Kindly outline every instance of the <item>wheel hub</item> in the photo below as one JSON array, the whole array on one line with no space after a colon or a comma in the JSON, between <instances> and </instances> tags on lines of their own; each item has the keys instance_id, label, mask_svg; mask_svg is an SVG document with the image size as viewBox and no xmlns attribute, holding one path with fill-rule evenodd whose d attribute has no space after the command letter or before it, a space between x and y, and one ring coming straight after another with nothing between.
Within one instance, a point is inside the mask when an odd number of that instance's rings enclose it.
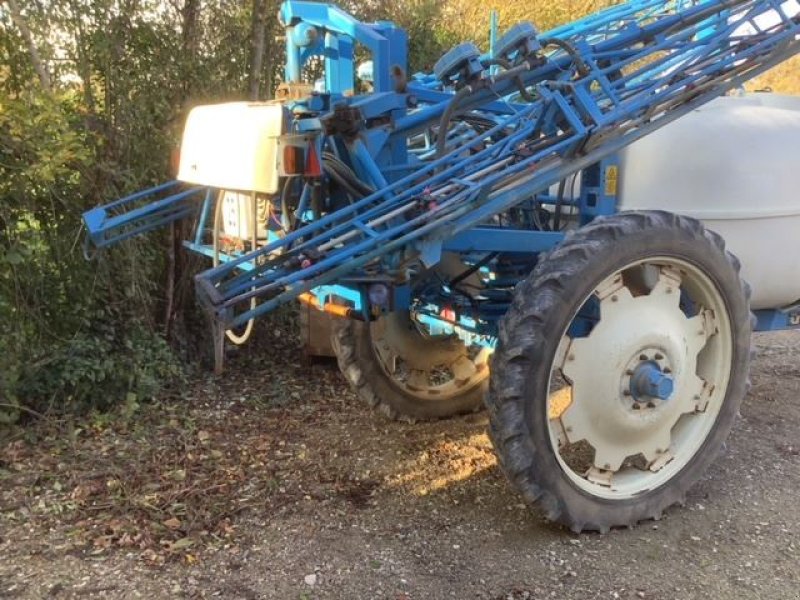
<instances>
[{"instance_id":1,"label":"wheel hub","mask_svg":"<svg viewBox=\"0 0 800 600\"><path fill-rule=\"evenodd\" d=\"M587 337L570 339L561 371L572 387L572 403L560 418L568 443L586 440L594 449L594 467L604 471L618 471L627 457L643 455L649 464L655 464L670 448L672 428L683 414L699 410L705 382L696 373L698 355L715 330L712 311L703 311L692 317L687 317L680 306L681 273L672 267L659 267L657 282L648 293L634 296L618 274L599 285L595 293L599 301L601 318Z\"/></svg>"},{"instance_id":2,"label":"wheel hub","mask_svg":"<svg viewBox=\"0 0 800 600\"><path fill-rule=\"evenodd\" d=\"M630 392L636 402L642 402L654 399L664 400L668 400L674 391L674 382L672 378L661 370L657 362L650 361L641 362L630 377Z\"/></svg>"},{"instance_id":3,"label":"wheel hub","mask_svg":"<svg viewBox=\"0 0 800 600\"><path fill-rule=\"evenodd\" d=\"M663 349L651 347L642 347L636 351L628 361L620 378L620 391L626 407L632 410L650 410L658 408L661 402L665 401L672 397L675 389L674 370L673 362Z\"/></svg>"}]
</instances>

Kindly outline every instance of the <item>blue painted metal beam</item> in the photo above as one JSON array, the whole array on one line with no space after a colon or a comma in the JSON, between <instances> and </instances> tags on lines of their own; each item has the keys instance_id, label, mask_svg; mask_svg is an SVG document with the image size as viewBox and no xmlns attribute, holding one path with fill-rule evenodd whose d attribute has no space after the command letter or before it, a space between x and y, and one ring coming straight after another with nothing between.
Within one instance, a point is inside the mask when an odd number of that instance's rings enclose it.
<instances>
[{"instance_id":1,"label":"blue painted metal beam","mask_svg":"<svg viewBox=\"0 0 800 600\"><path fill-rule=\"evenodd\" d=\"M560 232L521 230L498 227L484 226L466 230L446 239L442 244L442 250L466 253L481 252L537 253L551 249L564 239L564 234Z\"/></svg>"},{"instance_id":2,"label":"blue painted metal beam","mask_svg":"<svg viewBox=\"0 0 800 600\"><path fill-rule=\"evenodd\" d=\"M755 310L756 322L755 331L770 331L790 329L800 329L800 306L794 306L789 308L770 310Z\"/></svg>"}]
</instances>

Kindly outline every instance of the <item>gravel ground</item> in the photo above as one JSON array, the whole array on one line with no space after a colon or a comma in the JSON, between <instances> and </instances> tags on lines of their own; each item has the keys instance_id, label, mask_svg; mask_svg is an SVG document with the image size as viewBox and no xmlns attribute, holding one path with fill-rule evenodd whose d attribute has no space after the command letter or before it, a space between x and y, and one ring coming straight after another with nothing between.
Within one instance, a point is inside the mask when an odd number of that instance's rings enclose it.
<instances>
[{"instance_id":1,"label":"gravel ground","mask_svg":"<svg viewBox=\"0 0 800 600\"><path fill-rule=\"evenodd\" d=\"M89 542L86 514L103 505L54 504L59 494L75 499L78 485L56 492L30 488L22 457L16 465L6 449L0 518L0 598L269 598L293 600L383 598L393 600L432 599L621 598L675 599L692 598L800 599L800 535L796 521L800 471L800 335L781 333L756 336L758 354L752 372L753 387L725 453L688 496L687 506L670 509L661 520L601 535L575 535L545 522L541 514L525 508L500 474L485 433L486 415L478 414L444 422L409 425L386 422L361 406L341 384L331 364L295 365L277 387L263 371L229 372L222 382L203 377L180 409L195 426L192 432L213 455L218 438L213 423L233 425L246 438L235 450L243 455L259 431L263 462L244 461L235 487L225 487L223 529L198 533L197 551L179 551L175 542L159 542L170 551L164 561L153 560L160 555L135 544L106 545ZM27 450L43 461L49 446L31 442ZM146 438L142 432L114 434L133 443ZM211 501L211 486L202 489L196 502ZM260 470L270 471L270 479L257 478ZM285 359L292 365L299 355L289 353Z\"/></svg>"}]
</instances>

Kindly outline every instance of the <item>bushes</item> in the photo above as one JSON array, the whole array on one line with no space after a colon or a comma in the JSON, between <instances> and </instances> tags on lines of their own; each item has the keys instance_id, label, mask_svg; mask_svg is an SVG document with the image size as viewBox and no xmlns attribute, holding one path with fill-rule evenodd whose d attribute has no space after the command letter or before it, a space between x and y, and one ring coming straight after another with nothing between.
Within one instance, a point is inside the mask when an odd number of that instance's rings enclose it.
<instances>
[{"instance_id":1,"label":"bushes","mask_svg":"<svg viewBox=\"0 0 800 600\"><path fill-rule=\"evenodd\" d=\"M12 11L0 11L0 410L5 421L19 414L14 405L36 412L105 407L118 401L152 396L181 373L179 364L162 335L166 331L164 298L167 237L163 232L128 241L88 264L82 257L81 213L91 207L169 179L169 155L178 140L185 113L192 104L242 97L246 81L248 3L188 0L172 4L149 1L125 5L107 0L85 3L56 0L46 5L17 0ZM183 282L176 286L176 299L192 307L191 286ZM199 345L178 339L187 359ZM191 270L181 256L177 269Z\"/></svg>"},{"instance_id":2,"label":"bushes","mask_svg":"<svg viewBox=\"0 0 800 600\"><path fill-rule=\"evenodd\" d=\"M0 221L3 232L0 248L0 407L0 419L9 420L19 413L12 408L17 404L38 412L91 407L105 407L132 394L139 398L154 396L161 385L181 373L165 342L157 333L153 313L158 295L163 250L157 237L146 242L136 242L107 255L100 262L88 263L82 258L80 213L93 204L98 190L93 189L102 160L103 142L85 128L85 118L73 93L3 95L0 116Z\"/></svg>"},{"instance_id":3,"label":"bushes","mask_svg":"<svg viewBox=\"0 0 800 600\"><path fill-rule=\"evenodd\" d=\"M77 334L72 338L52 345L45 355L32 362L21 365L20 376L17 383L18 397L37 400L42 405L48 399L58 399L61 407L74 408L92 407L104 410L122 399L139 400L154 398L166 382L181 377L181 369L163 338L143 327L132 326L128 329L114 326L112 319L101 319L95 328ZM52 409L41 405L40 409Z\"/></svg>"}]
</instances>

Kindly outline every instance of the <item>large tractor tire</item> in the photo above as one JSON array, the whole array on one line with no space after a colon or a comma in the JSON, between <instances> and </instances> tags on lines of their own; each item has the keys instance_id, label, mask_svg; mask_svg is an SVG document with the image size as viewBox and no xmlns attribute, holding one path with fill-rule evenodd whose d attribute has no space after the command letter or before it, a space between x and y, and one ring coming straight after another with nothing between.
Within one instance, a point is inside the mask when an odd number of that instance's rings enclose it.
<instances>
[{"instance_id":1,"label":"large tractor tire","mask_svg":"<svg viewBox=\"0 0 800 600\"><path fill-rule=\"evenodd\" d=\"M488 382L487 349L468 348L461 340L451 335L432 335L408 313L392 313L372 323L365 323L349 320L336 320L333 325L332 342L340 369L359 397L370 406L392 419L410 421L438 419L475 411L483 407L483 398Z\"/></svg>"},{"instance_id":2,"label":"large tractor tire","mask_svg":"<svg viewBox=\"0 0 800 600\"><path fill-rule=\"evenodd\" d=\"M697 221L665 212L629 212L597 220L576 232L542 258L530 276L517 286L511 307L501 323L487 400L490 416L490 433L505 474L528 502L540 504L548 518L575 530L606 531L612 527L633 525L642 520L659 518L667 507L684 501L687 489L700 478L724 444L746 391L752 328L748 286L740 280L738 260L725 250L724 240Z\"/></svg>"}]
</instances>

